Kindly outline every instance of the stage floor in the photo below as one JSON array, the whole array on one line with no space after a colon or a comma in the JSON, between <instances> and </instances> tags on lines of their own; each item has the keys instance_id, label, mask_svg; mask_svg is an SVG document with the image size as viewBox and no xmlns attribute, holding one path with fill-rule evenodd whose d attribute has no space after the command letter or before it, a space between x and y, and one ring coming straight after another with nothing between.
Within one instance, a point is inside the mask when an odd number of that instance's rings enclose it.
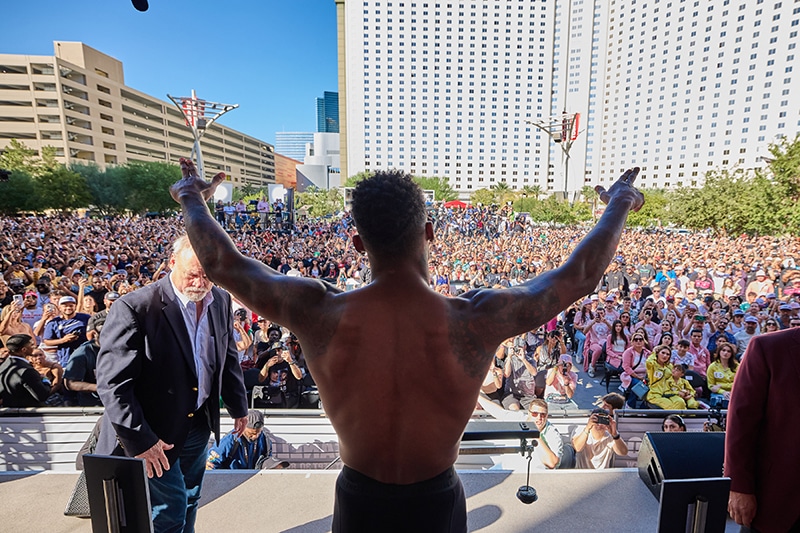
<instances>
[{"instance_id":1,"label":"stage floor","mask_svg":"<svg viewBox=\"0 0 800 533\"><path fill-rule=\"evenodd\" d=\"M620 533L656 532L658 503L641 481L635 469L613 469L604 471L560 471L531 473L531 484L538 491L539 501L526 506L517 500L516 491L525 481L525 474L502 471L460 471L467 497L469 531L513 533L520 532L559 532L579 530ZM207 472L196 529L200 533L214 533L252 530L270 532L325 533L330 531L335 479L339 472L286 470L253 472ZM77 473L40 472L36 473L0 473L0 499L3 510L0 526L2 532L46 531L50 533L91 532L90 520L63 516L63 510L77 478ZM739 527L729 520L726 532L737 532Z\"/></svg>"}]
</instances>

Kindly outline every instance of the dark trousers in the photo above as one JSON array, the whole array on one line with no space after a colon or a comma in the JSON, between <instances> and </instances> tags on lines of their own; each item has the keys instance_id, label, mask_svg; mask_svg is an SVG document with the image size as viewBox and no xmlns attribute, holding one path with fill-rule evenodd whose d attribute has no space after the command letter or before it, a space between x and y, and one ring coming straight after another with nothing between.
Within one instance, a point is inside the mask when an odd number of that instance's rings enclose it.
<instances>
[{"instance_id":1,"label":"dark trousers","mask_svg":"<svg viewBox=\"0 0 800 533\"><path fill-rule=\"evenodd\" d=\"M465 493L459 477L452 467L441 474L429 480L407 485L398 485L381 483L345 466L337 479L332 529L333 533L374 532L410 532L463 533L467 531Z\"/></svg>"}]
</instances>

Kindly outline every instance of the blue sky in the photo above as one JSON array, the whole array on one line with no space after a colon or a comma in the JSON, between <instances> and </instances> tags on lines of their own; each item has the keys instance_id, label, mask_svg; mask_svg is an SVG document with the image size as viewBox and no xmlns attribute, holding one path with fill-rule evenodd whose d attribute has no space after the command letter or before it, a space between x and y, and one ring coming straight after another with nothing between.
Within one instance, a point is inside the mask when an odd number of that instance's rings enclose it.
<instances>
[{"instance_id":1,"label":"blue sky","mask_svg":"<svg viewBox=\"0 0 800 533\"><path fill-rule=\"evenodd\" d=\"M201 98L224 103L238 103L241 107L226 114L221 123L273 144L275 131L316 131L315 99L326 91L337 91L336 10L334 0L149 0L150 9L143 13L136 11L129 0L5 0L3 8L3 31L0 53L36 55L53 55L53 40L80 41L123 62L126 85L166 101L166 94L188 95L193 88Z\"/></svg>"}]
</instances>

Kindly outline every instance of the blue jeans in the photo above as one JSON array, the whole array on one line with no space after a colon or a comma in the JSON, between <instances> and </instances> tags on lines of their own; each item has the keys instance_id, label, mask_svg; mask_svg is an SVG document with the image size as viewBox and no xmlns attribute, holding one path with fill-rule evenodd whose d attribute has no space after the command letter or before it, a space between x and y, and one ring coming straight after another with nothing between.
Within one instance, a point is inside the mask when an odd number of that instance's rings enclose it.
<instances>
[{"instance_id":1,"label":"blue jeans","mask_svg":"<svg viewBox=\"0 0 800 533\"><path fill-rule=\"evenodd\" d=\"M575 333L575 338L577 342L577 346L576 348L575 355L580 356L578 357L583 357L584 343L585 345L586 338L585 334L581 331L576 328Z\"/></svg>"},{"instance_id":2,"label":"blue jeans","mask_svg":"<svg viewBox=\"0 0 800 533\"><path fill-rule=\"evenodd\" d=\"M191 429L178 458L168 471L164 471L160 478L156 477L149 479L149 485L154 529L156 533L193 532L200 495L207 456L207 448L211 430L204 426L198 426Z\"/></svg>"}]
</instances>

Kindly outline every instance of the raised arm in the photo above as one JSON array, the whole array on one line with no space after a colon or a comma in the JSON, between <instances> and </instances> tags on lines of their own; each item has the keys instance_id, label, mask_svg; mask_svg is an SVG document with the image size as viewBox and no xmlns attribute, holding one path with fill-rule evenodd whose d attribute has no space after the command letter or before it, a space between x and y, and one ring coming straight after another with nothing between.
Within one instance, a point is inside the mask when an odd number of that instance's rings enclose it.
<instances>
[{"instance_id":1,"label":"raised arm","mask_svg":"<svg viewBox=\"0 0 800 533\"><path fill-rule=\"evenodd\" d=\"M243 256L220 225L211 215L206 203L213 195L214 190L226 178L223 173L217 174L209 184L197 176L194 165L190 160L181 159L181 167L184 178L169 188L173 198L182 205L186 229L193 248L209 279L232 293L250 309L299 333L313 323L316 317L308 317L308 313L324 313L319 304L329 294L341 291L318 280L285 276L260 262Z\"/></svg>"},{"instance_id":2,"label":"raised arm","mask_svg":"<svg viewBox=\"0 0 800 533\"><path fill-rule=\"evenodd\" d=\"M491 340L495 341L537 328L579 298L593 291L616 251L628 213L640 209L644 201L643 196L633 185L639 168L627 170L607 192L602 186L595 187L602 201L608 205L603 215L591 232L581 242L563 266L544 273L518 286L504 290L484 290L473 294L471 298L474 306L474 319L478 320L497 336Z\"/></svg>"}]
</instances>

